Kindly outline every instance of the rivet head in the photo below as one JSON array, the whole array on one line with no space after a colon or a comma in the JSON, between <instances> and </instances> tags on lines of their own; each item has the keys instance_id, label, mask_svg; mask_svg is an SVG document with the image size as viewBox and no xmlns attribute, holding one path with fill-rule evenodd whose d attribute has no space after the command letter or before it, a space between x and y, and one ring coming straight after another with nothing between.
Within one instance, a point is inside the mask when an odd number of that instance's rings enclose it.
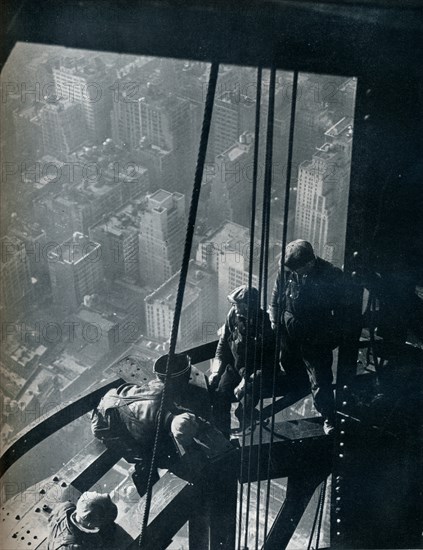
<instances>
[{"instance_id":1,"label":"rivet head","mask_svg":"<svg viewBox=\"0 0 423 550\"><path fill-rule=\"evenodd\" d=\"M347 390L348 388L347 384L346 386L345 384L343 387L344 390Z\"/></svg>"},{"instance_id":2,"label":"rivet head","mask_svg":"<svg viewBox=\"0 0 423 550\"><path fill-rule=\"evenodd\" d=\"M358 257L359 254L358 251L354 251L353 253L353 257Z\"/></svg>"},{"instance_id":3,"label":"rivet head","mask_svg":"<svg viewBox=\"0 0 423 550\"><path fill-rule=\"evenodd\" d=\"M345 402L344 400L342 403L343 406L346 406L347 404L346 400Z\"/></svg>"},{"instance_id":4,"label":"rivet head","mask_svg":"<svg viewBox=\"0 0 423 550\"><path fill-rule=\"evenodd\" d=\"M341 452L339 455L339 458L343 458L344 456Z\"/></svg>"},{"instance_id":5,"label":"rivet head","mask_svg":"<svg viewBox=\"0 0 423 550\"><path fill-rule=\"evenodd\" d=\"M364 117L365 122L366 121L370 119L370 115L368 114L367 113Z\"/></svg>"},{"instance_id":6,"label":"rivet head","mask_svg":"<svg viewBox=\"0 0 423 550\"><path fill-rule=\"evenodd\" d=\"M339 518L337 518L336 522L339 523L341 523L341 519Z\"/></svg>"},{"instance_id":7,"label":"rivet head","mask_svg":"<svg viewBox=\"0 0 423 550\"><path fill-rule=\"evenodd\" d=\"M343 447L344 446L344 442L340 442L340 446Z\"/></svg>"}]
</instances>

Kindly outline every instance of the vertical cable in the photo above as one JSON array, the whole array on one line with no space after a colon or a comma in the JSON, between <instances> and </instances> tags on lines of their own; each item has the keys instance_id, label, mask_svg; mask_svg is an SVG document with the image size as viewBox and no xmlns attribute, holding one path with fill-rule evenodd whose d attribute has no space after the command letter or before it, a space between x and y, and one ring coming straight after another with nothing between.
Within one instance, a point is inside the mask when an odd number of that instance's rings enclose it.
<instances>
[{"instance_id":1,"label":"vertical cable","mask_svg":"<svg viewBox=\"0 0 423 550\"><path fill-rule=\"evenodd\" d=\"M287 237L289 210L290 186L292 166L294 135L298 82L298 71L294 72L292 93L289 134L287 168L285 188L283 229L281 253L281 272L283 276L283 258L284 260ZM270 493L271 455L274 437L275 418L276 384L276 375L279 365L280 343L280 323L281 307L280 300L278 300L276 321L276 340L272 387L271 420L268 462L266 499L264 535L264 545L266 540L268 528L268 521L270 501Z\"/></svg>"},{"instance_id":2,"label":"vertical cable","mask_svg":"<svg viewBox=\"0 0 423 550\"><path fill-rule=\"evenodd\" d=\"M163 414L167 383L169 379L169 368L170 362L175 353L179 325L182 309L185 286L187 277L199 200L210 129L219 67L218 63L212 63L211 68L205 105L201 135L193 188L186 232L182 265L180 273L170 340L169 352L167 359L165 379L158 415L147 486L146 496L139 539L139 547L142 548L145 538L145 533L148 521L152 495L152 480L156 461L156 457Z\"/></svg>"},{"instance_id":3,"label":"vertical cable","mask_svg":"<svg viewBox=\"0 0 423 550\"><path fill-rule=\"evenodd\" d=\"M254 148L253 171L253 179L251 209L250 239L248 282L249 297L248 300L247 327L249 327L250 319L250 299L252 283L253 269L253 261L255 234L255 217L257 194L258 162L260 130L261 95L262 81L262 68L258 66L257 73L256 106L255 117L255 137ZM237 548L240 550L241 546L242 517L243 505L243 467L245 447L246 401L246 392L243 398L243 422L240 465L240 490L239 507L238 530L238 543ZM247 342L245 361L245 369L247 368L249 351L250 346Z\"/></svg>"},{"instance_id":4,"label":"vertical cable","mask_svg":"<svg viewBox=\"0 0 423 550\"><path fill-rule=\"evenodd\" d=\"M264 309L266 309L267 299L268 268L269 250L270 214L272 175L273 145L275 94L276 69L273 65L270 72L269 95L269 100L267 126L265 168L265 175L263 199L262 242L261 268L260 271L261 280L259 285L262 296ZM260 478L261 462L261 455L263 431L262 421L263 411L263 382L264 360L265 334L265 318L266 312L261 317L262 324L261 329L261 355L260 359L261 371L259 382L259 436L258 449L257 472L257 498L256 521L256 541L255 548L258 550L259 536L259 528L261 492L261 482Z\"/></svg>"}]
</instances>

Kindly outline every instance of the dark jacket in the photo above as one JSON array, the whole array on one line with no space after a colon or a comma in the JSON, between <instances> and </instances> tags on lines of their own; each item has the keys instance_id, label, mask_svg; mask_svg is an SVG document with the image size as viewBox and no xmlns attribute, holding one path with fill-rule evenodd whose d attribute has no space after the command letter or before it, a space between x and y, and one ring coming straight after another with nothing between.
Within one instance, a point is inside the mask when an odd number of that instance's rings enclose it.
<instances>
[{"instance_id":1,"label":"dark jacket","mask_svg":"<svg viewBox=\"0 0 423 550\"><path fill-rule=\"evenodd\" d=\"M252 327L249 332L249 337L241 333L234 307L232 307L227 316L224 327L223 332L220 337L215 356L222 364L223 369L229 364L234 366L242 376L253 374L255 365L257 370L262 370L263 374L273 372L273 367L275 359L275 336L272 330L268 315L262 310L260 310L258 326L259 328L257 331ZM247 353L247 366L245 363ZM247 348L247 342L249 342L248 351Z\"/></svg>"},{"instance_id":2,"label":"dark jacket","mask_svg":"<svg viewBox=\"0 0 423 550\"><path fill-rule=\"evenodd\" d=\"M113 523L107 531L103 533L85 533L78 529L72 522L71 516L77 507L69 501L58 505L49 519L50 529L48 540L47 550L86 550L93 549L97 550L110 548L111 537L113 537L116 524Z\"/></svg>"},{"instance_id":3,"label":"dark jacket","mask_svg":"<svg viewBox=\"0 0 423 550\"><path fill-rule=\"evenodd\" d=\"M315 264L310 272L300 281L295 273L285 272L280 269L275 283L269 308L270 318L273 323L279 322L283 325L291 339L310 344L328 346L332 348L338 346L340 333L340 315L344 292L342 271L323 259L317 258Z\"/></svg>"},{"instance_id":4,"label":"dark jacket","mask_svg":"<svg viewBox=\"0 0 423 550\"><path fill-rule=\"evenodd\" d=\"M112 447L117 445L123 453L124 457L128 462L132 462L149 458L153 447L164 386L163 382L159 380L153 380L143 385L131 384L125 384L115 389L109 390L101 400L93 415L92 428L95 436L103 440L105 444ZM170 434L170 425L175 415L191 411L175 402L172 393L168 390L163 407L162 426L159 449L162 449L164 453L171 452L173 443L167 440L166 436ZM104 418L110 419L107 424L104 438L98 420Z\"/></svg>"}]
</instances>

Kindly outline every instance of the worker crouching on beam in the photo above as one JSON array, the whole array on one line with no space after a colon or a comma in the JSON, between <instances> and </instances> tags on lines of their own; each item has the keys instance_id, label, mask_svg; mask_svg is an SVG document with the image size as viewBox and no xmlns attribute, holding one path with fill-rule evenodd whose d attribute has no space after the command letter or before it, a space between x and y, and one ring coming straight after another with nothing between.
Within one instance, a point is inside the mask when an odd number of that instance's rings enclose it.
<instances>
[{"instance_id":1,"label":"worker crouching on beam","mask_svg":"<svg viewBox=\"0 0 423 550\"><path fill-rule=\"evenodd\" d=\"M212 365L209 381L213 396L213 414L216 427L229 438L231 427L231 403L235 401L239 402L235 414L239 422L239 429L248 429L257 420L258 412L255 408L260 398L260 386L263 392L272 382L275 357L275 337L267 314L259 305L259 294L257 288L242 285L228 295L228 300L231 305L220 338Z\"/></svg>"}]
</instances>

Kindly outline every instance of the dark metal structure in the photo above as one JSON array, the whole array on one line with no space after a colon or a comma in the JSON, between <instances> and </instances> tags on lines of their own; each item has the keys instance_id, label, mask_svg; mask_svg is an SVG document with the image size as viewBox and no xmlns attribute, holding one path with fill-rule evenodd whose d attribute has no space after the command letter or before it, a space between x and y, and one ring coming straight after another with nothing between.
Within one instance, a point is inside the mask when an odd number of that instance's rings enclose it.
<instances>
[{"instance_id":1,"label":"dark metal structure","mask_svg":"<svg viewBox=\"0 0 423 550\"><path fill-rule=\"evenodd\" d=\"M183 2L169 1L55 2L47 0L42 3L23 2L7 6L3 51L4 60L18 40L99 50L210 61L358 77L345 260L345 269L350 285L343 340L339 353L337 388L338 425L334 442L307 426L298 426L300 437L276 442L274 450L277 469L273 475L289 475L288 496L264 548L285 548L312 493L329 471L333 472L331 548L421 548L422 497L421 350L405 346L408 321L412 316L414 286L422 283L422 188L421 137L423 66L423 11L419 2L409 1L248 1L229 4L219 1ZM169 505L149 518L150 548L164 548L183 523L190 520L190 548L234 548L235 533L236 486L229 466L229 478L219 483L221 491L203 492L201 484L176 483ZM374 376L355 377L362 320L362 294L367 272L378 272L384 282L384 301L392 306L386 310L386 326L394 336L396 353L384 375L384 400L374 400ZM32 426L2 457L2 472L49 432L53 432L90 409L96 397L89 394L38 426ZM82 492L118 459L100 451L86 467L86 472L62 481ZM213 357L213 344L191 350L194 363ZM193 515L189 504L195 497L200 504ZM267 450L265 443L252 453ZM155 496L164 488L155 486Z\"/></svg>"}]
</instances>

